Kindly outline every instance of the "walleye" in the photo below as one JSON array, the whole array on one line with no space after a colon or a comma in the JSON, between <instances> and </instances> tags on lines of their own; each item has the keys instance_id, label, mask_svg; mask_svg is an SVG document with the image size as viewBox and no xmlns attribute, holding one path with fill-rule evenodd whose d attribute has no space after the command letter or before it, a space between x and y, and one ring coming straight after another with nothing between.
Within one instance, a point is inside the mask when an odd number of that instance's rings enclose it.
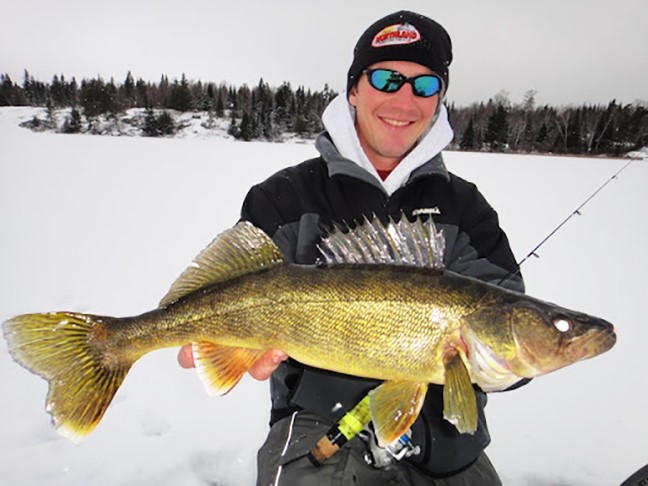
<instances>
[{"instance_id":1,"label":"walleye","mask_svg":"<svg viewBox=\"0 0 648 486\"><path fill-rule=\"evenodd\" d=\"M100 421L133 363L150 351L192 342L197 372L211 394L222 394L233 388L252 364L269 348L278 348L303 364L351 375L384 380L370 395L371 416L381 445L391 444L409 428L419 414L429 383L444 384L444 417L461 432L474 433L478 423L473 383L487 392L506 389L523 378L533 378L609 350L617 340L613 328L608 322L442 269L444 241L431 219L410 222L403 215L399 222L381 223L377 218L352 228L335 230L321 242L322 263L312 266L285 264L280 251L263 231L244 221L220 234L179 277L156 309L139 316L119 318L67 312L21 315L6 321L2 328L14 361L49 381L47 408L57 432L79 443Z\"/></svg>"}]
</instances>

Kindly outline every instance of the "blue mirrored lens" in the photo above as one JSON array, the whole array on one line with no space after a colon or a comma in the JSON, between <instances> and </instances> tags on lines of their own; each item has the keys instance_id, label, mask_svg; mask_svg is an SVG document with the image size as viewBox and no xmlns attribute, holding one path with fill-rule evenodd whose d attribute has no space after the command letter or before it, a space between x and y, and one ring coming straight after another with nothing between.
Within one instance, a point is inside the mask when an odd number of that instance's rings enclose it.
<instances>
[{"instance_id":1,"label":"blue mirrored lens","mask_svg":"<svg viewBox=\"0 0 648 486\"><path fill-rule=\"evenodd\" d=\"M375 88L381 91L388 92L396 92L404 83L404 77L399 75L399 73L392 71L383 69L379 69L370 72L370 84Z\"/></svg>"},{"instance_id":2,"label":"blue mirrored lens","mask_svg":"<svg viewBox=\"0 0 648 486\"><path fill-rule=\"evenodd\" d=\"M413 83L414 93L419 96L426 97L432 96L437 93L440 89L440 80L437 76L429 75L425 75L414 78Z\"/></svg>"}]
</instances>

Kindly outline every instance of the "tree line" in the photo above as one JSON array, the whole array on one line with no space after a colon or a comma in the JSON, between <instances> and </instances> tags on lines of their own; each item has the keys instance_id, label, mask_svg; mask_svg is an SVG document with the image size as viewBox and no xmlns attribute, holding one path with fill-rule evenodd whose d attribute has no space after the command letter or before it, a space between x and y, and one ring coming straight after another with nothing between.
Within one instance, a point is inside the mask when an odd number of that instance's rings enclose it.
<instances>
[{"instance_id":1,"label":"tree line","mask_svg":"<svg viewBox=\"0 0 648 486\"><path fill-rule=\"evenodd\" d=\"M172 134L176 128L173 117L167 110L182 112L201 111L209 113L209 119L229 118L229 134L238 139L247 140L261 139L276 140L289 131L304 136L312 136L323 129L320 118L325 107L337 94L326 86L320 92L300 87L293 89L288 81L272 88L262 79L254 87L188 81L185 76L172 81L164 74L157 84L134 78L129 71L123 82L105 81L100 77L78 81L55 75L49 84L36 80L25 70L22 84L14 83L7 74L0 75L0 106L42 106L52 110L59 108L73 108L63 129L72 132L81 130L83 116L90 130L98 116L116 117L130 108L143 108L147 110L142 130L144 134L154 136ZM527 91L521 104L510 103L506 92L499 93L487 101L462 107L449 103L449 118L456 134L450 148L454 150L598 155L616 156L648 146L648 107L642 103L622 104L612 100L607 105L593 104L557 107L547 105L537 106L534 91Z\"/></svg>"},{"instance_id":2,"label":"tree line","mask_svg":"<svg viewBox=\"0 0 648 486\"><path fill-rule=\"evenodd\" d=\"M644 104L622 104L613 99L606 105L589 104L556 108L548 105L536 106L535 97L536 91L527 91L522 104L513 105L504 91L485 103L476 103L469 106L458 108L451 104L449 108L449 114L455 133L452 147L458 150L571 154L618 156L648 146L648 107Z\"/></svg>"},{"instance_id":3,"label":"tree line","mask_svg":"<svg viewBox=\"0 0 648 486\"><path fill-rule=\"evenodd\" d=\"M90 129L100 116L116 117L130 108L142 108L147 110L143 130L144 134L153 136L172 134L176 128L173 118L167 110L182 112L200 111L208 112L212 121L216 118L229 118L230 122L228 132L237 139L248 140L258 139L275 140L287 132L293 132L303 136L312 136L323 129L320 118L324 109L337 94L326 86L320 92L300 87L294 90L289 82L284 82L277 88L271 88L262 78L254 88L247 85L236 87L223 83L218 84L188 81L183 74L180 80L169 81L168 76L162 75L158 83L147 82L140 78L135 80L130 71L122 83L117 83L112 79L106 81L101 78L83 79L79 84L74 77L69 81L63 76L55 75L49 84L36 80L26 70L21 84L13 82L7 73L0 75L0 106L39 106L54 110L58 108L73 108L65 126L72 132L80 130L81 116L85 117Z\"/></svg>"}]
</instances>

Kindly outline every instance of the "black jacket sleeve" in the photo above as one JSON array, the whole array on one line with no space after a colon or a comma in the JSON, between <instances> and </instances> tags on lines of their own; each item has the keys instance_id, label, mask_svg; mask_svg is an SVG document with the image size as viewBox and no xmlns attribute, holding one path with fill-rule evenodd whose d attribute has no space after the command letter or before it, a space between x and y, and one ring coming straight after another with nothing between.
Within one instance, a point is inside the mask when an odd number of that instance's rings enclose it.
<instances>
[{"instance_id":1,"label":"black jacket sleeve","mask_svg":"<svg viewBox=\"0 0 648 486\"><path fill-rule=\"evenodd\" d=\"M473 184L466 183L467 192L461 199L463 206L460 211L461 217L456 231L447 231L447 247L449 252L447 256L446 265L448 269L456 273L472 277L520 292L525 292L524 283L517 264L512 252L506 235L500 226L497 213Z\"/></svg>"}]
</instances>

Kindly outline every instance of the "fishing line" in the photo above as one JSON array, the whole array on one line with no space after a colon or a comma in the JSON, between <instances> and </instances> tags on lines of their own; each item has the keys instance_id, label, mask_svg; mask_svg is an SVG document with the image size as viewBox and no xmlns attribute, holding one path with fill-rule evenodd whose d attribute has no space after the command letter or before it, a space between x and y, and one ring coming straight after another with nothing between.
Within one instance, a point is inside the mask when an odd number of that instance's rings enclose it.
<instances>
[{"instance_id":1,"label":"fishing line","mask_svg":"<svg viewBox=\"0 0 648 486\"><path fill-rule=\"evenodd\" d=\"M550 239L565 225L570 221L572 217L581 215L581 209L595 197L612 181L618 179L619 174L625 170L635 159L631 159L620 169L615 173L591 194L570 214L559 224L543 239L519 262L517 264L517 270L510 272L499 281L497 285L501 284L520 272L521 265L525 263L531 256L539 258L537 251L541 247Z\"/></svg>"}]
</instances>

